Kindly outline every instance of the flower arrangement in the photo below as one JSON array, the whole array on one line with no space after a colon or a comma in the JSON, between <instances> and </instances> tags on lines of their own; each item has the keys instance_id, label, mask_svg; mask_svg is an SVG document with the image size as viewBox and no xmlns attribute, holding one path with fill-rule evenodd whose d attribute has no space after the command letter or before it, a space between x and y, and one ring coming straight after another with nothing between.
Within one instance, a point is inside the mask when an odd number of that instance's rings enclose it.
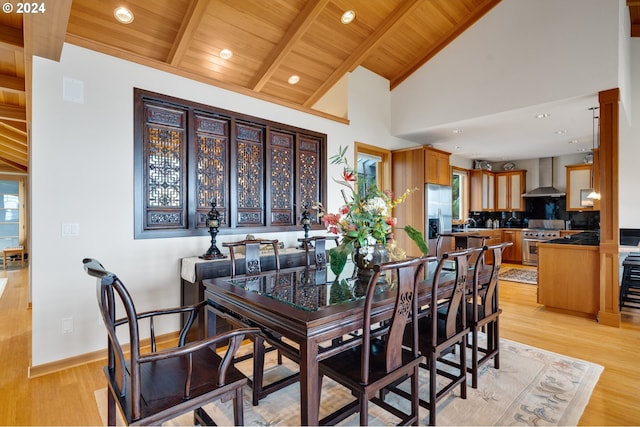
<instances>
[{"instance_id":1,"label":"flower arrangement","mask_svg":"<svg viewBox=\"0 0 640 427\"><path fill-rule=\"evenodd\" d=\"M330 250L330 263L332 271L338 276L344 268L348 256L352 253L356 252L363 256L365 260L371 261L374 245L379 244L388 245L393 239L393 231L397 221L392 215L392 209L399 204L404 202L412 190L408 189L398 198L394 198L390 191L385 192L380 190L375 186L368 188L366 194L362 196L357 190L357 171L350 167L345 154L348 147L340 147L337 154L329 158L332 164L343 164L342 178L333 180L346 188L352 193L348 197L342 188L342 193L345 203L336 213L326 213L320 204L317 208L318 212L329 232L342 235L339 246ZM416 243L422 252L427 254L428 249L421 232L408 225L403 228Z\"/></svg>"}]
</instances>

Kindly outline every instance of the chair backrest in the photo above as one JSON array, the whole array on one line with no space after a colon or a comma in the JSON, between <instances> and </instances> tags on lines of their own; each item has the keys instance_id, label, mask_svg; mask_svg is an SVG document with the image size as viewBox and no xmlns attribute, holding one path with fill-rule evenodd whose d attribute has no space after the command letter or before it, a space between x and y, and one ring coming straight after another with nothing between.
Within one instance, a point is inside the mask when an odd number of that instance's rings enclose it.
<instances>
[{"instance_id":1,"label":"chair backrest","mask_svg":"<svg viewBox=\"0 0 640 427\"><path fill-rule=\"evenodd\" d=\"M317 268L324 268L328 262L328 252L326 246L326 241L328 240L338 241L338 236L313 236L315 237L299 238L298 241L301 242L305 251L306 266L314 266Z\"/></svg>"},{"instance_id":2,"label":"chair backrest","mask_svg":"<svg viewBox=\"0 0 640 427\"><path fill-rule=\"evenodd\" d=\"M478 308L477 304L481 305L483 309L484 317L494 313L498 310L498 278L502 261L502 253L505 247L512 245L511 241L483 247L483 252L491 251L493 255L493 264L488 266L492 270L488 282L481 284L479 279L482 266L482 262L483 255L476 260L474 271L474 278L473 295L472 300L474 304L473 312L474 320L478 320Z\"/></svg>"},{"instance_id":3,"label":"chair backrest","mask_svg":"<svg viewBox=\"0 0 640 427\"><path fill-rule=\"evenodd\" d=\"M478 248L482 249L486 244L488 238L487 236L473 235L468 235L467 238L467 244L466 248L469 249L474 248ZM469 261L469 266L475 266L477 258L481 258L481 263L478 265L482 265L484 262L484 251L473 251L470 256Z\"/></svg>"},{"instance_id":4,"label":"chair backrest","mask_svg":"<svg viewBox=\"0 0 640 427\"><path fill-rule=\"evenodd\" d=\"M122 398L129 388L133 397L141 394L141 383L140 368L137 362L140 358L140 342L139 327L137 319L137 313L132 299L127 289L116 275L106 270L98 261L90 259L83 260L85 270L89 275L97 278L96 290L98 303L108 337L108 368L111 384ZM129 369L127 366L123 348L116 331L116 327L125 323L128 325L129 349ZM136 399L131 399L133 407L131 409L133 417L140 414L140 401ZM126 317L120 319L116 318L116 305L121 303ZM130 384L126 383L127 372L130 368Z\"/></svg>"},{"instance_id":5,"label":"chair backrest","mask_svg":"<svg viewBox=\"0 0 640 427\"><path fill-rule=\"evenodd\" d=\"M261 245L270 245L273 249L276 270L280 270L280 263L278 249L278 240L262 240L258 239L254 240L245 240L234 242L227 242L223 243L223 247L228 247L231 260L231 275L236 276L236 250L241 247L244 248L245 256L245 272L247 275L258 274L262 271L261 266L261 253L260 249Z\"/></svg>"},{"instance_id":6,"label":"chair backrest","mask_svg":"<svg viewBox=\"0 0 640 427\"><path fill-rule=\"evenodd\" d=\"M427 256L408 260L396 261L374 265L374 273L369 282L365 302L363 322L363 332L361 381L367 384L370 370L369 365L371 358L371 319L372 305L377 286L378 278L387 272L395 272L397 277L396 294L393 315L389 322L388 331L384 341L384 356L385 364L384 368L388 374L402 365L402 345L406 327L409 322L412 326L412 336L411 343L414 356L418 358L418 308L417 287L419 282L422 278L425 265L428 260Z\"/></svg>"},{"instance_id":7,"label":"chair backrest","mask_svg":"<svg viewBox=\"0 0 640 427\"><path fill-rule=\"evenodd\" d=\"M466 325L466 310L464 303L466 294L467 276L469 272L469 256L475 252L482 251L482 248L477 248L445 253L444 252L439 260L433 276L432 287L432 302L430 306L431 326L431 346L435 346L439 343L456 335L459 331L461 325ZM437 305L438 298L442 296L440 289L445 283L449 283L453 280L452 290L446 304L441 306ZM438 318L444 318L444 330L438 336Z\"/></svg>"}]
</instances>

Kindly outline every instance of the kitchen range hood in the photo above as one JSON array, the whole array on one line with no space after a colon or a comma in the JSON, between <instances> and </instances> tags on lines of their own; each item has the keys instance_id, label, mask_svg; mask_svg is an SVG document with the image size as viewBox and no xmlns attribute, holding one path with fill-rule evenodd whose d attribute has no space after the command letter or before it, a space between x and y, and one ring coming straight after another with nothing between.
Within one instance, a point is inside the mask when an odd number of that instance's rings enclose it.
<instances>
[{"instance_id":1,"label":"kitchen range hood","mask_svg":"<svg viewBox=\"0 0 640 427\"><path fill-rule=\"evenodd\" d=\"M523 197L558 197L565 196L565 192L561 192L553 186L553 157L539 158L539 186L533 190L530 191L523 194Z\"/></svg>"}]
</instances>

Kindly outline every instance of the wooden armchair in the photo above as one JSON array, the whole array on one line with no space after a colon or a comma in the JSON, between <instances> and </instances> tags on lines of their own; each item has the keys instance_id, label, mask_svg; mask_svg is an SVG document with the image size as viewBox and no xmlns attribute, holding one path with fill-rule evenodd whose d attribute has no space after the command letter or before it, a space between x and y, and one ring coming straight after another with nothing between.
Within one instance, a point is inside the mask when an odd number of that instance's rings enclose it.
<instances>
[{"instance_id":1,"label":"wooden armchair","mask_svg":"<svg viewBox=\"0 0 640 427\"><path fill-rule=\"evenodd\" d=\"M108 425L116 425L116 404L127 425L159 425L186 412L194 411L194 423L204 425L215 425L213 421L201 407L213 401L233 401L234 425L243 425L243 388L248 379L232 365L232 361L245 336L251 336L259 331L254 328L237 329L206 339L185 344L187 333L199 312L203 311L206 301L192 306L138 313L127 289L116 275L104 269L101 263L93 259L83 259L85 272L97 279L97 293L98 303L107 332L108 342L108 364L104 369L108 385ZM180 332L178 347L160 350L156 349L156 339L154 331L154 318L166 315L181 315L189 313L188 321ZM151 350L145 353L141 351L139 322L147 318L150 328ZM129 349L126 353L116 331L121 325L128 330ZM228 340L229 345L221 357L215 351L216 344ZM122 305L125 315L121 318L116 318L116 306Z\"/></svg>"},{"instance_id":2,"label":"wooden armchair","mask_svg":"<svg viewBox=\"0 0 640 427\"><path fill-rule=\"evenodd\" d=\"M282 353L273 346L274 342L277 346L280 337L267 331L263 332L254 338L254 353L235 359L236 362L253 357L253 377L249 382L252 388L252 402L254 406L259 404L259 400L274 392L291 384L299 381L299 373L292 374L266 385L263 381L264 374L265 352L274 350L278 351L277 363L282 365ZM275 270L280 270L280 265L278 249L278 240L262 240L254 239L223 243L223 247L228 247L231 260L231 275L236 276L236 251L240 248L244 248L245 256L245 275L258 275L262 270L260 246L269 244L273 249L275 260ZM227 321L235 323L239 326L243 326L243 320L233 318L233 316L227 316ZM287 352L291 359L297 362L298 357ZM264 340L271 344L270 348L265 348Z\"/></svg>"},{"instance_id":3,"label":"wooden armchair","mask_svg":"<svg viewBox=\"0 0 640 427\"><path fill-rule=\"evenodd\" d=\"M335 424L356 412L360 413L359 424L368 425L368 401L373 403L401 419L400 425L418 424L419 406L418 402L419 384L418 374L420 362L422 358L418 351L418 337L417 320L418 310L417 285L422 277L427 257L374 265L375 272L370 280L364 305L362 336L362 344L355 348L344 350L320 362L319 368L321 377L326 376L348 388L357 399L349 403L321 420L319 424ZM385 334L380 334L380 329L372 329L371 319L373 301L379 276L388 271L395 271L398 279L396 298L392 318L386 323L387 327ZM410 391L408 395L411 405L410 413L405 413L383 400L387 392L394 392L404 397L406 393L399 393L395 385L410 379ZM412 332L407 346L403 346L403 338L408 324Z\"/></svg>"},{"instance_id":4,"label":"wooden armchair","mask_svg":"<svg viewBox=\"0 0 640 427\"><path fill-rule=\"evenodd\" d=\"M240 241L223 243L223 247L228 247L231 261L231 275L236 276L236 251L240 248L244 248L245 256L245 274L249 275L254 274L258 274L262 271L261 264L261 254L260 249L261 245L270 245L273 249L275 260L275 269L280 271L280 265L278 249L278 240L244 240Z\"/></svg>"},{"instance_id":5,"label":"wooden armchair","mask_svg":"<svg viewBox=\"0 0 640 427\"><path fill-rule=\"evenodd\" d=\"M299 238L298 241L301 242L305 251L306 259L306 265L310 267L323 268L325 267L329 260L328 253L326 246L326 241L328 240L338 241L338 236L313 236L315 237Z\"/></svg>"},{"instance_id":6,"label":"wooden armchair","mask_svg":"<svg viewBox=\"0 0 640 427\"><path fill-rule=\"evenodd\" d=\"M419 346L421 354L425 356L426 363L419 365L429 371L429 396L428 400L420 398L420 405L429 410L429 425L436 425L437 403L449 393L459 386L461 398L466 399L466 376L467 372L466 357L467 335L470 331L466 318L466 292L467 275L469 271L468 260L472 253L482 249L475 249L443 253L434 272L431 291L432 295L431 301L438 301L441 292L440 287L453 279L451 295L444 304L431 304L419 322ZM450 360L443 357L448 354L455 354ZM447 365L446 369L442 368Z\"/></svg>"},{"instance_id":7,"label":"wooden armchair","mask_svg":"<svg viewBox=\"0 0 640 427\"><path fill-rule=\"evenodd\" d=\"M473 291L467 307L467 321L470 327L470 334L471 340L470 345L472 352L470 371L472 375L472 388L478 388L478 381L479 367L493 358L495 368L499 369L500 365L499 360L499 317L503 310L499 308L498 291L498 277L502 261L502 253L505 247L512 245L512 241L483 247L483 253L491 251L493 255L493 264L486 266L492 269L489 281L484 284L479 283L479 279L482 260L482 255L475 261ZM486 332L486 345L483 347L479 345L478 334L483 328Z\"/></svg>"}]
</instances>

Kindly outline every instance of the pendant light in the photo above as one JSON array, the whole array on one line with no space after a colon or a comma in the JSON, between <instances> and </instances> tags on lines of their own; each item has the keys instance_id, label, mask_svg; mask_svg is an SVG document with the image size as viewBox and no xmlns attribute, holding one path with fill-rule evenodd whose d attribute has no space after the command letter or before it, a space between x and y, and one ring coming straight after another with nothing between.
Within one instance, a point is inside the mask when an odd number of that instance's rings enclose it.
<instances>
[{"instance_id":1,"label":"pendant light","mask_svg":"<svg viewBox=\"0 0 640 427\"><path fill-rule=\"evenodd\" d=\"M596 135L596 119L600 119L595 115L595 111L600 107L591 107L590 110L592 110L592 118L593 122L592 125L593 129L592 136L592 155L591 178L591 192L587 195L587 199L596 200L602 199L600 193L595 191L594 183L595 167L595 160L596 158L595 153L596 143L595 145ZM598 131L599 134L599 128Z\"/></svg>"}]
</instances>

